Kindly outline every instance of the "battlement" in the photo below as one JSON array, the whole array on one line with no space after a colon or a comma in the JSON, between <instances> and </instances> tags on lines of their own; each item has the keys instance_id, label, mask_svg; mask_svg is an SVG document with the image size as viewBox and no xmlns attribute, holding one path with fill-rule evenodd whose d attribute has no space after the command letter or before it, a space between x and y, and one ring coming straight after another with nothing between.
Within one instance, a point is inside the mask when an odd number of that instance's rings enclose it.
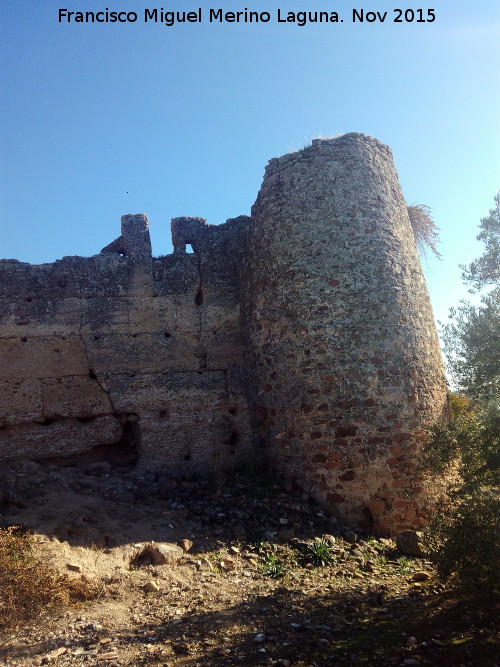
<instances>
[{"instance_id":1,"label":"battlement","mask_svg":"<svg viewBox=\"0 0 500 667\"><path fill-rule=\"evenodd\" d=\"M214 226L201 218L175 217L171 224L174 253L153 258L146 214L123 215L120 236L91 258L66 257L52 264L32 265L10 260L0 260L0 460L106 460L122 468L162 469L173 475L218 474L245 459L264 458L288 479L306 489L333 514L361 523L381 536L423 523L436 490L418 477L417 464L427 424L440 416L445 404L445 383L432 313L408 217L389 149L374 138L354 133L339 137L313 140L310 147L270 160L252 213Z\"/></svg>"}]
</instances>

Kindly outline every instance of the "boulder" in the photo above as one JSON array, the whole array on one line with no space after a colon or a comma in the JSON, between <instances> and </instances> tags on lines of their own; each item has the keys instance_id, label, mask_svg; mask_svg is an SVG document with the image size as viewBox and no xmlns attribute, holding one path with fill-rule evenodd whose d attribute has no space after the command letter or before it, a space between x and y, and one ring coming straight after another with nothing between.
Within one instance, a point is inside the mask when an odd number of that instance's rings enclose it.
<instances>
[{"instance_id":1,"label":"boulder","mask_svg":"<svg viewBox=\"0 0 500 667\"><path fill-rule=\"evenodd\" d=\"M412 556L423 556L424 552L422 548L422 533L418 531L407 530L397 535L395 539L397 549L401 553Z\"/></svg>"},{"instance_id":2,"label":"boulder","mask_svg":"<svg viewBox=\"0 0 500 667\"><path fill-rule=\"evenodd\" d=\"M139 545L141 549L135 553L130 563L132 567L144 567L150 565L174 565L184 554L183 549L175 544L158 542L150 542Z\"/></svg>"}]
</instances>

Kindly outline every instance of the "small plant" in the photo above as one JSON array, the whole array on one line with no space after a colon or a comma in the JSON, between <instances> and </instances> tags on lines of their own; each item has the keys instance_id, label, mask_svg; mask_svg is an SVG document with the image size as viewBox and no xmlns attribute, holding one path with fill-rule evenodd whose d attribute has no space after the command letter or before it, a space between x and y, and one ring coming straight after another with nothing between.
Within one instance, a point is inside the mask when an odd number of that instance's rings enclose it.
<instances>
[{"instance_id":1,"label":"small plant","mask_svg":"<svg viewBox=\"0 0 500 667\"><path fill-rule=\"evenodd\" d=\"M404 556L401 556L397 558L397 562L399 570L401 574L407 574L412 571L411 570L411 563L410 559Z\"/></svg>"},{"instance_id":2,"label":"small plant","mask_svg":"<svg viewBox=\"0 0 500 667\"><path fill-rule=\"evenodd\" d=\"M376 563L378 567L382 568L386 566L388 561L386 556L380 554L376 556Z\"/></svg>"},{"instance_id":3,"label":"small plant","mask_svg":"<svg viewBox=\"0 0 500 667\"><path fill-rule=\"evenodd\" d=\"M286 571L285 564L283 560L276 554L272 552L268 552L263 556L262 567L262 571L264 575L274 578L280 578L284 576Z\"/></svg>"},{"instance_id":4,"label":"small plant","mask_svg":"<svg viewBox=\"0 0 500 667\"><path fill-rule=\"evenodd\" d=\"M306 544L303 550L303 557L317 567L323 567L331 564L335 560L335 555L329 543L323 539L315 539L314 541Z\"/></svg>"},{"instance_id":5,"label":"small plant","mask_svg":"<svg viewBox=\"0 0 500 667\"><path fill-rule=\"evenodd\" d=\"M263 540L258 540L254 541L252 545L251 545L253 550L260 554L266 553L270 546L269 543Z\"/></svg>"},{"instance_id":6,"label":"small plant","mask_svg":"<svg viewBox=\"0 0 500 667\"><path fill-rule=\"evenodd\" d=\"M437 249L437 245L440 241L438 228L432 217L431 211L428 206L420 204L407 205L407 210L411 225L414 234L417 247L420 253L425 256L426 251L429 250L440 260L441 256Z\"/></svg>"}]
</instances>

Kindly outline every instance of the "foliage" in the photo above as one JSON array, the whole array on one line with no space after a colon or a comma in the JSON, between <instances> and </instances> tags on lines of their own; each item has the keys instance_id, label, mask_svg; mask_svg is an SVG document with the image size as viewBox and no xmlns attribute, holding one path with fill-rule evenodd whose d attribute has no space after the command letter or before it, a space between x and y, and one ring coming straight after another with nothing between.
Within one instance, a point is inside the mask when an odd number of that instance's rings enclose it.
<instances>
[{"instance_id":1,"label":"foliage","mask_svg":"<svg viewBox=\"0 0 500 667\"><path fill-rule=\"evenodd\" d=\"M254 543L254 548L260 556L262 572L264 575L274 578L280 578L286 575L291 569L297 565L294 552L286 548L266 542Z\"/></svg>"},{"instance_id":2,"label":"foliage","mask_svg":"<svg viewBox=\"0 0 500 667\"><path fill-rule=\"evenodd\" d=\"M95 587L78 579L72 579L64 575L60 575L47 569L37 561L32 536L20 527L0 528L0 629L4 629L37 617L48 605L67 604L95 597L98 591Z\"/></svg>"},{"instance_id":3,"label":"foliage","mask_svg":"<svg viewBox=\"0 0 500 667\"><path fill-rule=\"evenodd\" d=\"M453 321L445 326L442 333L450 373L458 389L479 400L487 401L500 396L500 193L495 196L496 207L480 223L480 232L477 238L485 243L485 249L482 255L467 267L462 265L464 281L472 285L471 293L488 286L492 287L490 293L482 296L480 305L476 306L464 301L458 309L451 309L450 317Z\"/></svg>"},{"instance_id":4,"label":"foliage","mask_svg":"<svg viewBox=\"0 0 500 667\"><path fill-rule=\"evenodd\" d=\"M481 231L476 238L485 243L485 249L482 255L467 266L461 265L463 272L462 276L464 281L472 285L472 291L477 291L487 286L500 286L500 192L495 197L495 208L489 211L489 215L481 220L479 226Z\"/></svg>"},{"instance_id":5,"label":"foliage","mask_svg":"<svg viewBox=\"0 0 500 667\"><path fill-rule=\"evenodd\" d=\"M444 327L443 336L449 369L457 386L466 396L450 396L450 419L447 425L436 425L431 429L429 442L423 457L425 467L436 473L454 471L455 475L450 486L448 504L436 515L427 539L430 556L437 566L439 576L446 580L455 573L457 582L464 587L488 589L499 585L496 557L500 546L500 500L500 290L500 194L495 199L496 206L487 217L481 220L478 238L485 243L484 253L467 267L462 266L464 281L472 285L473 292L488 286L494 286L489 294L484 295L478 307L464 301L458 309L452 309L450 316L454 321Z\"/></svg>"},{"instance_id":6,"label":"foliage","mask_svg":"<svg viewBox=\"0 0 500 667\"><path fill-rule=\"evenodd\" d=\"M412 569L411 564L411 560L405 556L401 556L397 558L397 561L399 569L399 570L402 574L406 574L410 573Z\"/></svg>"},{"instance_id":7,"label":"foliage","mask_svg":"<svg viewBox=\"0 0 500 667\"><path fill-rule=\"evenodd\" d=\"M447 503L436 513L427 537L427 549L430 559L436 564L438 575L445 580L455 573L457 583L467 589L487 589L499 585L497 564L495 556L500 547L500 504L498 492L500 488L500 401L491 401L480 408L464 397L451 395L450 400L451 417L448 425L434 425L430 431L430 438L423 455L424 468L438 474L452 472Z\"/></svg>"},{"instance_id":8,"label":"foliage","mask_svg":"<svg viewBox=\"0 0 500 667\"><path fill-rule=\"evenodd\" d=\"M282 559L275 553L270 552L265 554L264 555L262 561L262 571L264 575L269 576L275 578L279 578L285 575L285 565Z\"/></svg>"},{"instance_id":9,"label":"foliage","mask_svg":"<svg viewBox=\"0 0 500 667\"><path fill-rule=\"evenodd\" d=\"M464 301L458 309L450 309L450 317L453 321L443 327L442 335L444 350L448 360L447 367L457 388L473 397L487 400L500 395L500 288L496 288L489 294L482 297L480 306L475 306Z\"/></svg>"},{"instance_id":10,"label":"foliage","mask_svg":"<svg viewBox=\"0 0 500 667\"><path fill-rule=\"evenodd\" d=\"M440 241L438 228L432 217L430 209L428 206L420 204L407 205L407 210L417 246L420 253L425 256L427 248L438 258L441 258L441 255L437 249L437 245Z\"/></svg>"},{"instance_id":11,"label":"foliage","mask_svg":"<svg viewBox=\"0 0 500 667\"><path fill-rule=\"evenodd\" d=\"M322 539L316 539L311 542L304 545L302 553L304 559L311 562L315 567L324 567L331 564L334 560L335 555L329 543Z\"/></svg>"},{"instance_id":12,"label":"foliage","mask_svg":"<svg viewBox=\"0 0 500 667\"><path fill-rule=\"evenodd\" d=\"M312 541L306 542L299 542L291 549L285 546L280 546L264 542L259 542L254 544L254 549L260 556L262 571L264 575L276 578L283 577L293 568L299 565L309 568L312 566L317 567L324 567L332 564L335 559L335 554L330 544L324 539L317 538Z\"/></svg>"},{"instance_id":13,"label":"foliage","mask_svg":"<svg viewBox=\"0 0 500 667\"><path fill-rule=\"evenodd\" d=\"M438 577L447 581L454 574L457 586L471 592L499 590L500 584L498 565L498 555L500 547L500 527L499 518L500 506L497 489L482 489L478 492L460 495L459 504L450 511L442 512L435 521L432 532L427 535L426 546L430 558L436 566Z\"/></svg>"},{"instance_id":14,"label":"foliage","mask_svg":"<svg viewBox=\"0 0 500 667\"><path fill-rule=\"evenodd\" d=\"M454 493L472 493L484 487L495 487L500 483L498 478L500 463L499 451L500 441L500 404L498 400L489 402L482 408L477 408L467 397L451 394L449 400L451 419L447 425L435 424L430 429L430 439L423 453L423 461L426 468L437 474L442 474L455 464L458 475L450 491Z\"/></svg>"}]
</instances>

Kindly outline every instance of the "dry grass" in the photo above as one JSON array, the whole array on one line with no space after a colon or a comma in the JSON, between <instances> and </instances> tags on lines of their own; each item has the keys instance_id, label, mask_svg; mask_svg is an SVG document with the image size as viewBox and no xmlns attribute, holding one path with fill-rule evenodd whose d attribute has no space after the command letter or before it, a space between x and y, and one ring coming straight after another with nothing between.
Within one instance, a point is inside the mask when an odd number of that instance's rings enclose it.
<instances>
[{"instance_id":1,"label":"dry grass","mask_svg":"<svg viewBox=\"0 0 500 667\"><path fill-rule=\"evenodd\" d=\"M33 538L29 532L18 526L0 528L0 630L15 627L21 623L36 618L43 610L60 605L75 604L81 601L95 598L98 594L98 586L54 572L39 563L36 557Z\"/></svg>"}]
</instances>

